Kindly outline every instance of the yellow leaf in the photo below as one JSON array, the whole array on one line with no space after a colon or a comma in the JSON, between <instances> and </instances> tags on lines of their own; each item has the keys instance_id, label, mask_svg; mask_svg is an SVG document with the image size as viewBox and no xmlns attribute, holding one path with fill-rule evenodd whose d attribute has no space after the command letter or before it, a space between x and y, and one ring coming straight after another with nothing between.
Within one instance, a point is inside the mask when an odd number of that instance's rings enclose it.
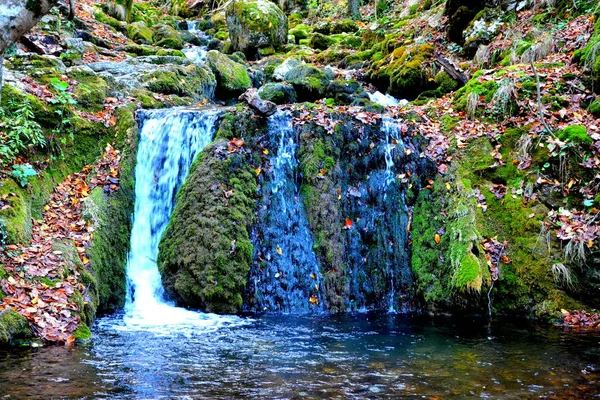
<instances>
[{"instance_id":1,"label":"yellow leaf","mask_svg":"<svg viewBox=\"0 0 600 400\"><path fill-rule=\"evenodd\" d=\"M318 292L319 288L319 285L317 284L315 284L315 288Z\"/></svg>"},{"instance_id":2,"label":"yellow leaf","mask_svg":"<svg viewBox=\"0 0 600 400\"><path fill-rule=\"evenodd\" d=\"M256 167L255 172L257 176L260 175L260 174L262 170L261 168L257 168Z\"/></svg>"},{"instance_id":3,"label":"yellow leaf","mask_svg":"<svg viewBox=\"0 0 600 400\"><path fill-rule=\"evenodd\" d=\"M263 154L268 155L269 153L268 149L264 148L266 149L263 149Z\"/></svg>"},{"instance_id":4,"label":"yellow leaf","mask_svg":"<svg viewBox=\"0 0 600 400\"><path fill-rule=\"evenodd\" d=\"M315 279L315 274L310 274L310 277L313 279Z\"/></svg>"},{"instance_id":5,"label":"yellow leaf","mask_svg":"<svg viewBox=\"0 0 600 400\"><path fill-rule=\"evenodd\" d=\"M448 183L446 183L446 188L449 192L451 189L451 185Z\"/></svg>"},{"instance_id":6,"label":"yellow leaf","mask_svg":"<svg viewBox=\"0 0 600 400\"><path fill-rule=\"evenodd\" d=\"M434 239L436 243L436 244L440 243L441 238L439 234L436 233L434 237Z\"/></svg>"},{"instance_id":7,"label":"yellow leaf","mask_svg":"<svg viewBox=\"0 0 600 400\"><path fill-rule=\"evenodd\" d=\"M283 251L281 248L282 247L277 246L277 249L276 250L279 255L282 255Z\"/></svg>"},{"instance_id":8,"label":"yellow leaf","mask_svg":"<svg viewBox=\"0 0 600 400\"><path fill-rule=\"evenodd\" d=\"M591 248L592 248L594 243L592 239L589 239L588 243L588 247Z\"/></svg>"}]
</instances>

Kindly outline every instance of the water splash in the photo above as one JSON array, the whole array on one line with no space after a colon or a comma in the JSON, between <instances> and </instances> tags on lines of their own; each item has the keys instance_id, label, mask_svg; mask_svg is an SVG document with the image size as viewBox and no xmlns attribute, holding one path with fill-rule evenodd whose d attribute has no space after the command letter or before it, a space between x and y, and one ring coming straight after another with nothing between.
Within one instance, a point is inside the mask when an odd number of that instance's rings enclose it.
<instances>
[{"instance_id":1,"label":"water splash","mask_svg":"<svg viewBox=\"0 0 600 400\"><path fill-rule=\"evenodd\" d=\"M289 313L321 312L323 308L321 290L321 276L319 264L313 249L314 244L296 182L296 170L298 166L296 135L292 125L292 115L288 112L279 111L268 119L270 137L273 144L277 146L277 152L271 160L271 179L263 186L263 199L260 205L259 216L260 223L256 224L253 234L253 240L255 247L255 264L252 268L248 285L252 302L250 307L256 311L275 311Z\"/></svg>"},{"instance_id":2,"label":"water splash","mask_svg":"<svg viewBox=\"0 0 600 400\"><path fill-rule=\"evenodd\" d=\"M199 313L176 307L167 301L156 262L158 254L159 241L168 224L175 202L177 191L182 184L189 171L191 164L198 154L212 139L218 114L217 110L202 110L173 109L169 110L144 111L140 116L141 127L135 175L135 209L127 271L129 293L124 316L125 328L162 329L166 325L182 327L189 326L209 328L236 321L235 317L220 317L215 315Z\"/></svg>"},{"instance_id":3,"label":"water splash","mask_svg":"<svg viewBox=\"0 0 600 400\"><path fill-rule=\"evenodd\" d=\"M404 99L397 99L392 96L388 94L384 94L378 91L372 93L368 92L369 98L372 102L386 107L391 106L406 106L409 102Z\"/></svg>"}]
</instances>

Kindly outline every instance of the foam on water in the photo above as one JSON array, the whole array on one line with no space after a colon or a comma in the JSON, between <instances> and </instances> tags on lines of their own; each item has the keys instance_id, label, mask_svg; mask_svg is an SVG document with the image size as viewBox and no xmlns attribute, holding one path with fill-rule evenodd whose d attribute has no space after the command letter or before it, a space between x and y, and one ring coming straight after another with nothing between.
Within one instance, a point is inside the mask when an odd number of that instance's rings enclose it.
<instances>
[{"instance_id":1,"label":"foam on water","mask_svg":"<svg viewBox=\"0 0 600 400\"><path fill-rule=\"evenodd\" d=\"M378 91L372 93L368 92L369 97L371 101L377 104L384 106L406 106L409 102L404 99L399 100L388 94L384 94Z\"/></svg>"}]
</instances>

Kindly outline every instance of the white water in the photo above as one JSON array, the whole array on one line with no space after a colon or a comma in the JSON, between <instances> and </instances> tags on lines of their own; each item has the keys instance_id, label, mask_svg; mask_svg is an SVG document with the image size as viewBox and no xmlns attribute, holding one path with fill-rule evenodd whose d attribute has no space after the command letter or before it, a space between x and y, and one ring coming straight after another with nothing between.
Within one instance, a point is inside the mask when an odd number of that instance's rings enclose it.
<instances>
[{"instance_id":1,"label":"white water","mask_svg":"<svg viewBox=\"0 0 600 400\"><path fill-rule=\"evenodd\" d=\"M378 91L372 93L368 92L369 98L372 102L378 104L382 106L406 106L409 102L404 99L399 100L388 94L384 94Z\"/></svg>"},{"instance_id":2,"label":"white water","mask_svg":"<svg viewBox=\"0 0 600 400\"><path fill-rule=\"evenodd\" d=\"M191 46L193 47L185 48L182 50L186 57L187 58L194 63L201 65L205 63L208 50L207 46ZM206 37L205 33L197 28L199 24L195 21L188 21L188 32L192 33L201 38Z\"/></svg>"},{"instance_id":3,"label":"white water","mask_svg":"<svg viewBox=\"0 0 600 400\"><path fill-rule=\"evenodd\" d=\"M164 332L164 327L169 325L169 333L174 329L190 327L208 329L243 321L236 317L224 317L196 312L177 307L166 300L165 295L157 265L158 248L161 237L168 224L171 213L174 207L177 190L183 182L193 161L197 155L212 139L218 114L216 110L195 111L180 109L148 111L143 117L139 140L135 178L135 209L131 239L131 247L127 268L127 275L130 295L125 308L126 314L124 318L126 328L154 330Z\"/></svg>"}]
</instances>

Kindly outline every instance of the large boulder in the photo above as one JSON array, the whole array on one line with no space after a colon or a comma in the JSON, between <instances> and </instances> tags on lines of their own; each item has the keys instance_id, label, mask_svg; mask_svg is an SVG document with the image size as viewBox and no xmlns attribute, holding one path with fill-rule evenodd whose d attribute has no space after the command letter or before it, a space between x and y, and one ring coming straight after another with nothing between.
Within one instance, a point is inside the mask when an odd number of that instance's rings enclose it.
<instances>
[{"instance_id":1,"label":"large boulder","mask_svg":"<svg viewBox=\"0 0 600 400\"><path fill-rule=\"evenodd\" d=\"M258 49L272 47L277 48L287 43L288 25L287 17L277 5L267 0L239 0L230 3L226 10L226 18L229 29L230 40L235 51L242 51L249 55L253 56L257 53Z\"/></svg>"},{"instance_id":2,"label":"large boulder","mask_svg":"<svg viewBox=\"0 0 600 400\"><path fill-rule=\"evenodd\" d=\"M217 96L232 97L243 93L253 85L245 66L232 60L225 55L215 50L210 50L207 55L207 64L214 73L217 80Z\"/></svg>"}]
</instances>

